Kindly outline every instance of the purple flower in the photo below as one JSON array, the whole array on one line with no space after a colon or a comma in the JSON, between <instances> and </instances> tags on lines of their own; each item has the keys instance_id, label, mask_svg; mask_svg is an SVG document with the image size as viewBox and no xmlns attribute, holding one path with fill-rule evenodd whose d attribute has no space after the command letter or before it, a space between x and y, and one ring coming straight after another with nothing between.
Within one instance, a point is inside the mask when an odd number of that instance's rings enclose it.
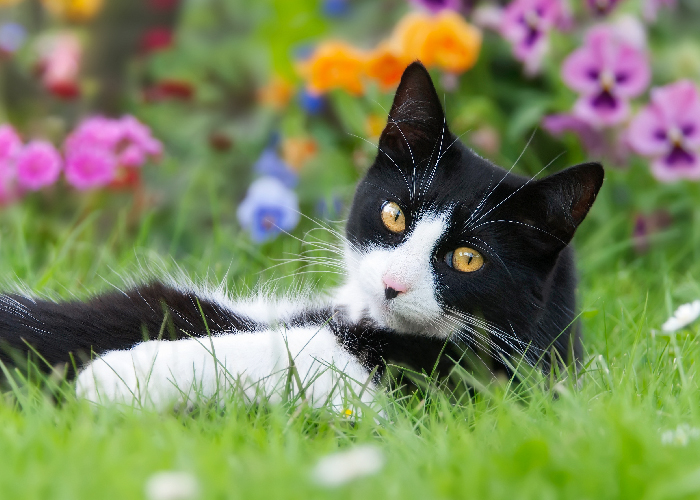
<instances>
[{"instance_id":1,"label":"purple flower","mask_svg":"<svg viewBox=\"0 0 700 500\"><path fill-rule=\"evenodd\" d=\"M600 16L604 16L610 13L616 6L621 0L587 0L586 2L590 10L596 15Z\"/></svg>"},{"instance_id":2,"label":"purple flower","mask_svg":"<svg viewBox=\"0 0 700 500\"><path fill-rule=\"evenodd\" d=\"M652 22L656 21L658 14L659 8L665 7L671 9L676 6L677 0L645 0L643 7L643 13L644 17L648 22Z\"/></svg>"},{"instance_id":3,"label":"purple flower","mask_svg":"<svg viewBox=\"0 0 700 500\"><path fill-rule=\"evenodd\" d=\"M264 150L259 158L253 166L255 172L264 176L268 176L273 177L281 181L286 187L291 188L295 187L298 181L298 176L280 157L272 145Z\"/></svg>"},{"instance_id":4,"label":"purple flower","mask_svg":"<svg viewBox=\"0 0 700 500\"><path fill-rule=\"evenodd\" d=\"M308 114L313 115L319 114L323 110L325 103L324 96L312 93L305 89L299 93L299 102L301 106Z\"/></svg>"},{"instance_id":5,"label":"purple flower","mask_svg":"<svg viewBox=\"0 0 700 500\"><path fill-rule=\"evenodd\" d=\"M60 154L52 144L46 141L35 140L28 143L20 152L17 157L16 165L17 179L19 185L25 189L36 190L55 183L59 176L62 165Z\"/></svg>"},{"instance_id":6,"label":"purple flower","mask_svg":"<svg viewBox=\"0 0 700 500\"><path fill-rule=\"evenodd\" d=\"M525 69L528 74L533 74L539 71L542 60L548 49L548 34L559 22L563 11L559 0L514 0L504 10L500 28L501 35L512 44L514 56L525 64Z\"/></svg>"},{"instance_id":7,"label":"purple flower","mask_svg":"<svg viewBox=\"0 0 700 500\"><path fill-rule=\"evenodd\" d=\"M9 22L0 25L0 53L13 54L23 45L27 35L25 28L21 25L16 23Z\"/></svg>"},{"instance_id":8,"label":"purple flower","mask_svg":"<svg viewBox=\"0 0 700 500\"><path fill-rule=\"evenodd\" d=\"M700 181L700 95L694 84L686 79L666 86L651 90L651 103L636 115L628 129L627 140L633 150L639 154L653 159L651 166L653 175L661 181L668 182L684 178Z\"/></svg>"},{"instance_id":9,"label":"purple flower","mask_svg":"<svg viewBox=\"0 0 700 500\"><path fill-rule=\"evenodd\" d=\"M324 0L322 4L322 10L324 15L331 18L338 18L344 16L349 10L348 0Z\"/></svg>"},{"instance_id":10,"label":"purple flower","mask_svg":"<svg viewBox=\"0 0 700 500\"><path fill-rule=\"evenodd\" d=\"M66 179L71 185L80 190L84 190L93 188L106 186L115 179L117 163L115 155L105 148L85 144L80 147L72 147L66 154Z\"/></svg>"},{"instance_id":11,"label":"purple flower","mask_svg":"<svg viewBox=\"0 0 700 500\"><path fill-rule=\"evenodd\" d=\"M299 221L300 216L297 195L289 189L279 180L273 177L261 177L253 182L249 188L245 198L238 207L237 215L240 225L251 233L252 240L258 243L274 238L282 231L289 231L295 228Z\"/></svg>"},{"instance_id":12,"label":"purple flower","mask_svg":"<svg viewBox=\"0 0 700 500\"><path fill-rule=\"evenodd\" d=\"M639 95L647 88L650 80L650 69L646 54L640 49L616 34L610 27L595 27L587 35L585 45L570 54L563 64L562 77L568 86L581 94L574 108L574 114L594 127L614 125L623 121L629 114L629 99Z\"/></svg>"},{"instance_id":13,"label":"purple flower","mask_svg":"<svg viewBox=\"0 0 700 500\"><path fill-rule=\"evenodd\" d=\"M462 7L462 0L409 0L412 4L426 9L434 13L439 12L443 10L452 10L459 11Z\"/></svg>"},{"instance_id":14,"label":"purple flower","mask_svg":"<svg viewBox=\"0 0 700 500\"><path fill-rule=\"evenodd\" d=\"M603 153L605 149L605 138L602 131L594 128L587 122L572 114L565 113L545 116L542 122L542 127L557 138L568 132L575 134L581 142L589 155L596 157L600 157Z\"/></svg>"}]
</instances>

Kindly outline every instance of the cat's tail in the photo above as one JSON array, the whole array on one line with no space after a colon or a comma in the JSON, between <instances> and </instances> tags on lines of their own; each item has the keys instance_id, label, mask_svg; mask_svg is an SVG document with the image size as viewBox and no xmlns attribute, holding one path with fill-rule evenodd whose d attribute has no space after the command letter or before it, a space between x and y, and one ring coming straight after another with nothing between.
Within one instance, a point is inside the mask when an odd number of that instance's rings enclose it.
<instances>
[{"instance_id":1,"label":"cat's tail","mask_svg":"<svg viewBox=\"0 0 700 500\"><path fill-rule=\"evenodd\" d=\"M255 326L251 321L235 314L223 304L201 298L194 291L182 290L158 282L154 282L124 291L115 291L96 296L85 301L56 302L12 294L0 295L0 360L7 366L24 368L30 360L44 372L58 365L67 365L70 374L94 357L113 350L127 349L145 340L156 339L174 340L224 331L254 330Z\"/></svg>"}]
</instances>

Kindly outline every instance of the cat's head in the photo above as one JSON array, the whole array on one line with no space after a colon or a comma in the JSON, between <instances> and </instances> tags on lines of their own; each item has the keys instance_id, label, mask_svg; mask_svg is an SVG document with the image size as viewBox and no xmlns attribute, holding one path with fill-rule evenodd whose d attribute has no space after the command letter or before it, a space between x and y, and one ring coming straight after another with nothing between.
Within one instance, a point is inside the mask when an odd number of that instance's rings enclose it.
<instances>
[{"instance_id":1,"label":"cat's head","mask_svg":"<svg viewBox=\"0 0 700 500\"><path fill-rule=\"evenodd\" d=\"M556 291L554 271L561 256L595 199L603 180L603 168L595 163L580 165L538 180L521 177L492 164L463 145L448 129L441 103L426 69L419 63L413 63L405 70L389 115L388 123L381 135L376 160L358 185L347 223L346 263L349 277L342 291L342 301L351 316L368 318L377 324L400 332L444 336L450 334L451 324L446 318L483 318L505 331L531 328Z\"/></svg>"}]
</instances>

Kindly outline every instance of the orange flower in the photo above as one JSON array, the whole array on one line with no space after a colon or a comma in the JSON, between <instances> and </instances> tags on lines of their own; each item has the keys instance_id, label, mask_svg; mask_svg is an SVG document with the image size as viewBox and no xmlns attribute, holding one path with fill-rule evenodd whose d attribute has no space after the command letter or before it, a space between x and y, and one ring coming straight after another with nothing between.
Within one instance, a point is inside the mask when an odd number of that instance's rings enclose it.
<instances>
[{"instance_id":1,"label":"orange flower","mask_svg":"<svg viewBox=\"0 0 700 500\"><path fill-rule=\"evenodd\" d=\"M365 124L365 128L367 133L370 138L375 139L379 138L383 130L386 125L386 118L384 115L370 114L366 119Z\"/></svg>"},{"instance_id":2,"label":"orange flower","mask_svg":"<svg viewBox=\"0 0 700 500\"><path fill-rule=\"evenodd\" d=\"M449 72L460 73L469 69L476 63L481 45L481 32L476 28L465 21L460 15L453 11L445 10L434 16L427 13L412 13L406 16L397 26L394 33L394 43L401 47L406 57L410 59L418 59L427 66L436 66Z\"/></svg>"},{"instance_id":3,"label":"orange flower","mask_svg":"<svg viewBox=\"0 0 700 500\"><path fill-rule=\"evenodd\" d=\"M311 159L316 153L318 148L316 142L312 139L300 137L298 138L289 138L284 140L281 146L282 154L282 158L286 164L290 166L293 170L298 171L303 167L305 163Z\"/></svg>"},{"instance_id":4,"label":"orange flower","mask_svg":"<svg viewBox=\"0 0 700 500\"><path fill-rule=\"evenodd\" d=\"M365 64L365 56L358 50L342 42L328 41L319 46L308 60L301 64L299 69L307 80L309 91L320 94L335 88L343 89L352 94L358 95L362 93L363 89L361 78Z\"/></svg>"},{"instance_id":5,"label":"orange flower","mask_svg":"<svg viewBox=\"0 0 700 500\"><path fill-rule=\"evenodd\" d=\"M71 21L78 22L87 21L91 19L98 13L102 6L104 0L41 0L44 7L56 16Z\"/></svg>"},{"instance_id":6,"label":"orange flower","mask_svg":"<svg viewBox=\"0 0 700 500\"><path fill-rule=\"evenodd\" d=\"M382 88L386 90L398 84L405 68L412 60L406 57L402 52L389 42L382 42L368 57L365 72L369 77L377 80Z\"/></svg>"},{"instance_id":7,"label":"orange flower","mask_svg":"<svg viewBox=\"0 0 700 500\"><path fill-rule=\"evenodd\" d=\"M275 75L268 84L258 90L257 95L258 102L269 105L276 109L282 109L287 105L294 93L294 87L285 79Z\"/></svg>"}]
</instances>

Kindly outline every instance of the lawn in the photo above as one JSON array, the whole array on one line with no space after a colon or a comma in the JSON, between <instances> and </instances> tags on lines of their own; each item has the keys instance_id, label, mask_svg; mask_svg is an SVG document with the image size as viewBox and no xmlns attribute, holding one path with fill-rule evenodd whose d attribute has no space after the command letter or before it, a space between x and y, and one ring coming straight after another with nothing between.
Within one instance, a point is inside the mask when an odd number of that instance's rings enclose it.
<instances>
[{"instance_id":1,"label":"lawn","mask_svg":"<svg viewBox=\"0 0 700 500\"><path fill-rule=\"evenodd\" d=\"M96 408L72 398L69 385L60 404L36 382L24 383L16 373L17 388L8 388L0 404L0 490L4 498L140 498L152 474L166 470L190 472L199 482L202 498L598 498L697 498L700 493L700 395L696 373L700 355L697 324L672 337L661 333L660 326L678 305L700 296L700 217L698 185L686 184L655 194L671 198L685 216L653 242L650 251L638 256L632 249L629 213L619 202L621 188L637 175L643 185L646 173L609 171L604 190L576 239L581 279L579 288L586 352L586 369L578 386L566 381L548 389L546 384L531 382L519 387L496 383L456 402L429 385L411 397L386 397L384 419L362 418L354 422L326 411L285 406L249 408L232 398L224 406L161 414L114 408ZM4 211L0 235L0 273L7 283L19 283L38 292L68 298L116 287L144 272L181 272L213 282L224 280L232 290L243 292L257 282L278 277L280 289L294 283L288 276L301 264L293 262L268 270L280 260L302 250L299 241L285 236L261 248L253 246L229 218L228 201L212 192L206 202L212 224L205 229L193 226L186 196L173 212L154 212L129 226L130 199L112 213L97 212L57 222L37 200ZM332 488L314 481L314 466L328 453L366 443L376 446L387 462L378 473ZM308 286L327 286L335 277L321 273L312 275ZM175 238L188 241L188 250L170 254ZM184 219L180 232L172 230Z\"/></svg>"}]
</instances>

